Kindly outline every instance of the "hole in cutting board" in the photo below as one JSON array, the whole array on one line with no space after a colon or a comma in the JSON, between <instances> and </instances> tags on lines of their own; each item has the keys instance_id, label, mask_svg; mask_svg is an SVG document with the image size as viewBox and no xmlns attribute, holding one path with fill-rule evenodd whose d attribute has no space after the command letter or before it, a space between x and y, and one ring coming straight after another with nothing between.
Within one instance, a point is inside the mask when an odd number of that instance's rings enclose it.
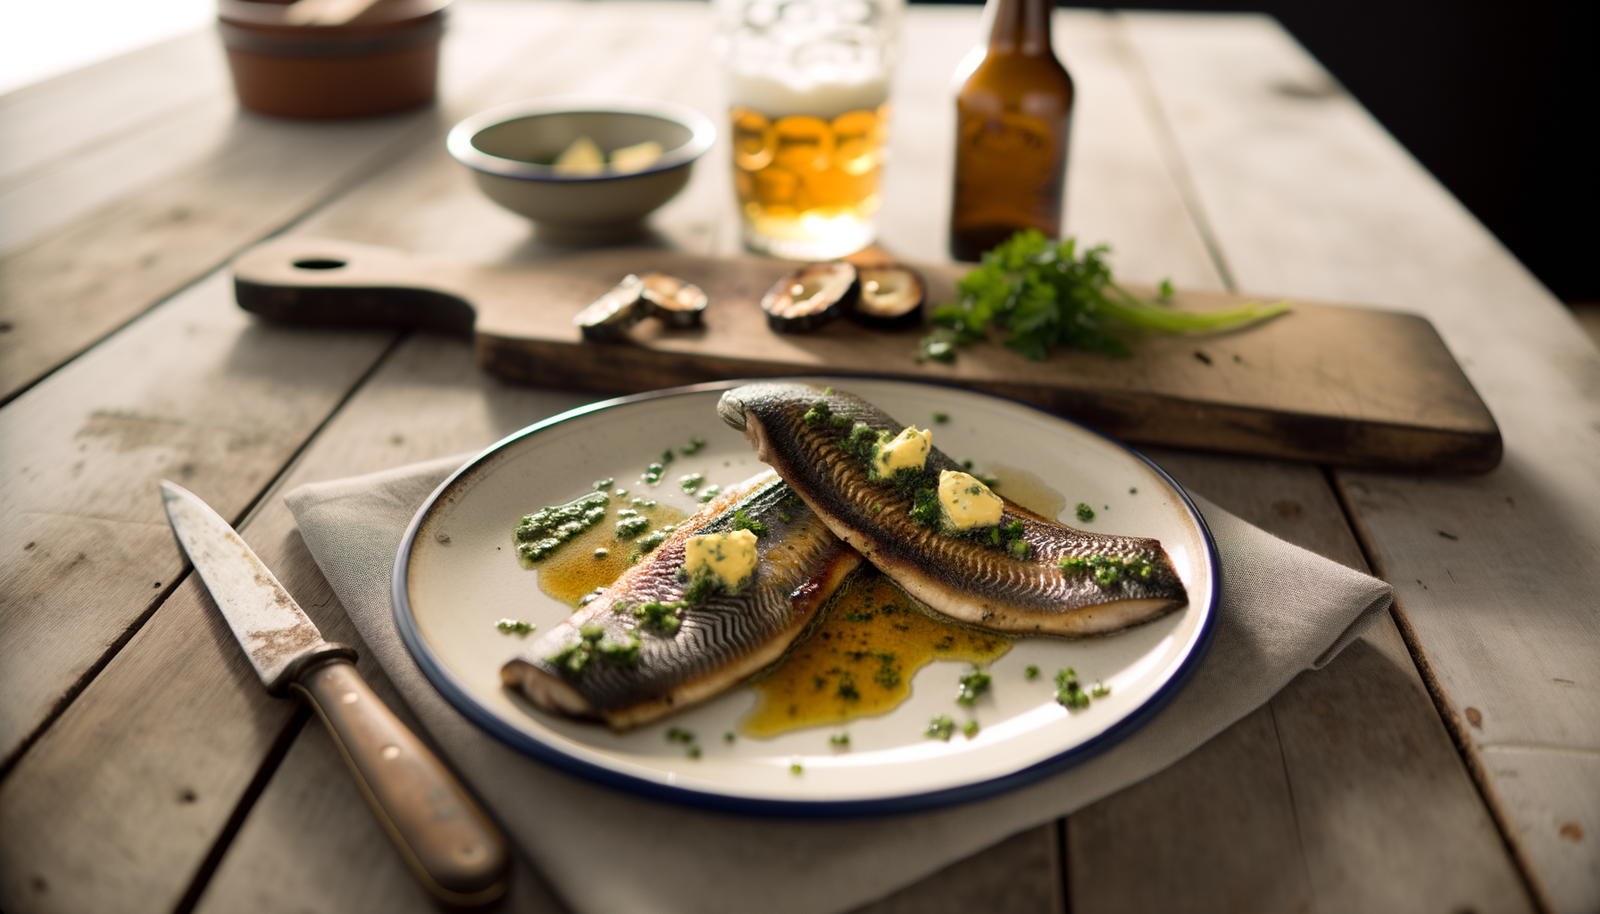
<instances>
[{"instance_id":1,"label":"hole in cutting board","mask_svg":"<svg viewBox=\"0 0 1600 914\"><path fill-rule=\"evenodd\" d=\"M311 270L329 270L341 268L347 265L347 261L329 258L309 258L294 261L293 265L297 268Z\"/></svg>"}]
</instances>

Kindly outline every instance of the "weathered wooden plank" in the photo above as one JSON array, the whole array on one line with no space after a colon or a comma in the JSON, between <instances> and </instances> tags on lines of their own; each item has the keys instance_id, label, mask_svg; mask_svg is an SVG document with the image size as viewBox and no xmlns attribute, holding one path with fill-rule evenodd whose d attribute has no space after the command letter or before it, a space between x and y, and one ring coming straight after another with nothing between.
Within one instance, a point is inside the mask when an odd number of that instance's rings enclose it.
<instances>
[{"instance_id":1,"label":"weathered wooden plank","mask_svg":"<svg viewBox=\"0 0 1600 914\"><path fill-rule=\"evenodd\" d=\"M435 143L450 119L477 109L482 80L509 57L561 25L567 4L551 3L507 30L507 10L495 4L463 6L453 20L452 43L471 42L472 54L444 54L440 107L402 115L342 122L300 122L234 113L226 103L210 106L211 130L198 129L184 117L170 119L147 144L155 153L188 135L198 143L217 135L217 148L179 174L97 209L0 262L0 386L0 400L8 398L79 351L224 261L240 248L289 223L408 144ZM114 68L100 77L109 84L117 82ZM525 66L536 71L543 65L536 59Z\"/></svg>"},{"instance_id":2,"label":"weathered wooden plank","mask_svg":"<svg viewBox=\"0 0 1600 914\"><path fill-rule=\"evenodd\" d=\"M213 31L205 30L178 37L8 93L0 96L0 191L8 190L42 170L51 170L88 149L107 144L165 114L206 99L231 94L221 49Z\"/></svg>"},{"instance_id":3,"label":"weathered wooden plank","mask_svg":"<svg viewBox=\"0 0 1600 914\"><path fill-rule=\"evenodd\" d=\"M154 485L163 476L174 478L206 498L226 517L239 517L393 340L392 333L348 331L324 334L258 326L234 306L226 279L219 274L157 310L0 411L0 589L0 671L7 699L0 707L0 759L9 759L73 689L170 590L184 563L173 547Z\"/></svg>"},{"instance_id":4,"label":"weathered wooden plank","mask_svg":"<svg viewBox=\"0 0 1600 914\"><path fill-rule=\"evenodd\" d=\"M1221 910L1304 912L1314 911L1314 898L1295 826L1290 789L1282 767L1271 710L1263 707L1224 731L1172 768L1072 815L1067 821L1066 849L1070 912L1215 911Z\"/></svg>"},{"instance_id":5,"label":"weathered wooden plank","mask_svg":"<svg viewBox=\"0 0 1600 914\"><path fill-rule=\"evenodd\" d=\"M235 307L224 277L213 277L211 286L156 310L62 373L0 410L1 515L9 519L0 535L0 668L10 691L0 719L0 767L142 617L153 609L181 566L166 548L170 541L153 485L162 474L176 476L232 518L250 504L394 337L387 333L298 334L258 327ZM489 4L484 19L458 15L458 31L474 50L454 72L501 88L485 71L497 62L518 74L548 72L522 62L521 45L505 41L507 31L532 44L560 24L565 5L552 4L507 25L506 8ZM283 174L268 167L261 176L242 176L219 193L238 193L240 181L268 197ZM70 314L49 316L52 327L68 328ZM99 282L93 270L74 281ZM334 125L333 136L353 128Z\"/></svg>"},{"instance_id":6,"label":"weathered wooden plank","mask_svg":"<svg viewBox=\"0 0 1600 914\"><path fill-rule=\"evenodd\" d=\"M1484 477L1440 479L1343 472L1337 476L1376 568L1397 586L1403 630L1452 726L1544 905L1557 910L1585 910L1600 905L1600 874L1521 836L1545 827L1517 812L1537 808L1542 777L1579 785L1589 755L1600 749L1600 686L1589 673L1600 650L1600 624L1592 609L1600 578L1600 484L1591 467L1600 439L1600 355L1558 303L1299 49L1268 21L1129 16L1130 36L1153 80L1220 242L1241 286L1307 296L1335 295L1417 310L1432 319L1501 424L1507 455L1502 468ZM1526 777L1513 765L1488 765L1485 752L1511 744L1530 766ZM1574 817L1594 802L1593 781L1565 799Z\"/></svg>"},{"instance_id":7,"label":"weathered wooden plank","mask_svg":"<svg viewBox=\"0 0 1600 914\"><path fill-rule=\"evenodd\" d=\"M1468 907L1480 912L1530 910L1530 903L1514 865L1441 721L1392 620L1385 616L1328 667L1296 677L1270 704L1284 771L1293 801L1295 825L1318 912L1397 910L1452 912ZM1277 536L1354 568L1366 570L1359 547L1323 474L1313 468L1174 452L1151 454L1183 483ZM1213 840L1229 823L1208 823L1194 831Z\"/></svg>"},{"instance_id":8,"label":"weathered wooden plank","mask_svg":"<svg viewBox=\"0 0 1600 914\"><path fill-rule=\"evenodd\" d=\"M853 914L971 914L975 912L1003 912L1007 914L1066 914L1064 898L1058 823L1052 823L1022 833L950 866L911 886L858 909Z\"/></svg>"},{"instance_id":9,"label":"weathered wooden plank","mask_svg":"<svg viewBox=\"0 0 1600 914\"><path fill-rule=\"evenodd\" d=\"M265 755L293 714L293 703L267 697L219 615L191 575L34 745L0 786L0 856L11 863L0 875L0 910L168 910L182 897ZM340 412L293 471L241 527L241 532L330 639L361 645L357 635L310 558L277 494L301 481L357 473L473 448L584 398L504 386L479 376L463 343L419 336L409 341L356 397L365 407ZM370 660L363 660L363 672L390 700L395 698ZM319 777L349 777L337 767ZM32 889L39 879L49 888L44 893Z\"/></svg>"}]
</instances>

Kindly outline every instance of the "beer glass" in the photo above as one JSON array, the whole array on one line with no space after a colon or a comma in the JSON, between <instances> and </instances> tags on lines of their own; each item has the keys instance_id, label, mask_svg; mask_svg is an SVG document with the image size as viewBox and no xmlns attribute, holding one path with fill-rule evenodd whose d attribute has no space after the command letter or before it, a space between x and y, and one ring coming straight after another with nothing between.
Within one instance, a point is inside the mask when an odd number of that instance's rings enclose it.
<instances>
[{"instance_id":1,"label":"beer glass","mask_svg":"<svg viewBox=\"0 0 1600 914\"><path fill-rule=\"evenodd\" d=\"M828 260L859 250L875 240L880 178L888 140L888 93L901 0L715 0L718 28L717 44L731 107L734 176L746 247L788 259Z\"/></svg>"}]
</instances>

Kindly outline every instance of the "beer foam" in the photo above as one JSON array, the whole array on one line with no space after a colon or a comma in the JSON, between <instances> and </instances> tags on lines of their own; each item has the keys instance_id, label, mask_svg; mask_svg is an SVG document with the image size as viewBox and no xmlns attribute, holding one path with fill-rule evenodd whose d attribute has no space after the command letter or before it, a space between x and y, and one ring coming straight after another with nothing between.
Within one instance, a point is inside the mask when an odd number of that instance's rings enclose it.
<instances>
[{"instance_id":1,"label":"beer foam","mask_svg":"<svg viewBox=\"0 0 1600 914\"><path fill-rule=\"evenodd\" d=\"M888 99L888 80L880 74L853 81L828 78L828 74L810 74L762 72L754 73L729 70L727 84L731 105L751 108L772 119L792 115L807 115L830 119L850 111L876 108Z\"/></svg>"}]
</instances>

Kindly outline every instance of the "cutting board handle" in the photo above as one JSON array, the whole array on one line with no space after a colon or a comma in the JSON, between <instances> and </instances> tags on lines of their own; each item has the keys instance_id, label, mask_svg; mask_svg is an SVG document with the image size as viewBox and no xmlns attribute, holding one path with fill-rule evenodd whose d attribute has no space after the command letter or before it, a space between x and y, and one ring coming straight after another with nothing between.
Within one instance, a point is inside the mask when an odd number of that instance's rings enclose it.
<instances>
[{"instance_id":1,"label":"cutting board handle","mask_svg":"<svg viewBox=\"0 0 1600 914\"><path fill-rule=\"evenodd\" d=\"M393 249L322 238L293 236L270 240L246 251L233 263L236 299L243 309L277 322L322 326L351 326L418 327L470 339L477 314L463 290L463 270L460 264L432 261Z\"/></svg>"}]
</instances>

